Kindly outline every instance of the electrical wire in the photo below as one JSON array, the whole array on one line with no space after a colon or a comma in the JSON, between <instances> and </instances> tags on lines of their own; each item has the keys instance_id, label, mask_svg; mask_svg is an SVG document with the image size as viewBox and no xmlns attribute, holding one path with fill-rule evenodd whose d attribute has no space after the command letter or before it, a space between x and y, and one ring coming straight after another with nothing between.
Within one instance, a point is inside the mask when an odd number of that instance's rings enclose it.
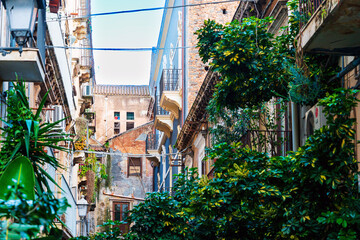
<instances>
[{"instance_id":1,"label":"electrical wire","mask_svg":"<svg viewBox=\"0 0 360 240\"><path fill-rule=\"evenodd\" d=\"M171 48L159 48L155 47L135 48L107 48L89 47L91 48L84 47L80 47L62 46L54 46L46 45L48 46L44 46L48 49L54 48L71 49L87 50L102 51L132 51L136 52L147 51L153 51L169 49ZM185 46L183 47L174 47L170 49L181 49L196 48L196 46Z\"/></svg>"},{"instance_id":2,"label":"electrical wire","mask_svg":"<svg viewBox=\"0 0 360 240\"><path fill-rule=\"evenodd\" d=\"M109 155L119 156L126 157L142 157L142 156L146 157L163 156L163 157L168 156L175 155L179 153L183 153L184 150L180 152L175 153L171 153L153 154L138 154L120 153L113 153L98 151L81 150L72 151L75 153L90 153L94 154Z\"/></svg>"},{"instance_id":3,"label":"electrical wire","mask_svg":"<svg viewBox=\"0 0 360 240\"><path fill-rule=\"evenodd\" d=\"M64 20L72 20L88 18L100 16L114 15L121 14L125 14L142 12L153 11L163 10L181 8L189 7L193 7L207 5L222 4L224 3L239 2L243 0L223 0L225 1L220 1L204 3L188 4L175 6L169 7L159 7L149 8L137 9L129 10L117 11L109 12L97 13L84 16L80 17L73 17L69 18L68 16L57 18L50 18L45 22L50 22Z\"/></svg>"}]
</instances>

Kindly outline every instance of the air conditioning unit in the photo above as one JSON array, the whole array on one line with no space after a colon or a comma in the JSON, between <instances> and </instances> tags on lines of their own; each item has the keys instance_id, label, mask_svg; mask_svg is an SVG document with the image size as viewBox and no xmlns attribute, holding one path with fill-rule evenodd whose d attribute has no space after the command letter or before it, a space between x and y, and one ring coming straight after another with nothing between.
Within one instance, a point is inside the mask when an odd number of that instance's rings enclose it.
<instances>
[{"instance_id":1,"label":"air conditioning unit","mask_svg":"<svg viewBox=\"0 0 360 240\"><path fill-rule=\"evenodd\" d=\"M54 109L53 113L52 122L54 123L60 120L64 119L65 116L63 110L62 106L60 105L56 105L52 106ZM59 122L54 128L61 131L65 131L65 127L66 125L65 120Z\"/></svg>"},{"instance_id":2,"label":"air conditioning unit","mask_svg":"<svg viewBox=\"0 0 360 240\"><path fill-rule=\"evenodd\" d=\"M93 96L92 87L91 85L85 85L87 86L83 86L82 96L85 97L91 97Z\"/></svg>"},{"instance_id":3,"label":"air conditioning unit","mask_svg":"<svg viewBox=\"0 0 360 240\"><path fill-rule=\"evenodd\" d=\"M321 106L315 105L305 113L305 138L306 139L311 135L315 132L314 131L319 129L323 126L326 125L326 118L324 113L323 112L323 106Z\"/></svg>"}]
</instances>

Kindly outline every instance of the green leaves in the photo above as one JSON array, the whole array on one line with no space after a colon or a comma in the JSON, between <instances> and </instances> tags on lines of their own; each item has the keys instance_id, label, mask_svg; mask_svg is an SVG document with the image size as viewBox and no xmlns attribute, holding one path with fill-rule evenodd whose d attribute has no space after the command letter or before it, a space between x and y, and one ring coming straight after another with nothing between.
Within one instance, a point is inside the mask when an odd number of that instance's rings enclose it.
<instances>
[{"instance_id":1,"label":"green leaves","mask_svg":"<svg viewBox=\"0 0 360 240\"><path fill-rule=\"evenodd\" d=\"M47 154L46 148L68 151L64 148L57 145L62 141L70 141L67 136L55 129L56 123L44 123L40 124L41 120L40 116L46 101L46 93L35 115L30 107L26 95L24 82L14 83L14 88L8 91L7 108L7 121L1 120L8 126L2 130L2 145L0 157L0 219L5 221L1 223L4 228L0 229L0 239L29 239L34 237L42 227L44 234L49 233L50 229L55 229L54 220L64 213L68 205L66 199L55 199L49 185L49 181L56 185L56 181L43 169L46 165L56 168L61 168L61 166L56 158Z\"/></svg>"},{"instance_id":2,"label":"green leaves","mask_svg":"<svg viewBox=\"0 0 360 240\"><path fill-rule=\"evenodd\" d=\"M320 102L325 106L326 113L334 117L328 119L328 126L316 131L299 150L284 157L270 157L266 154L242 147L242 143L221 143L214 146L209 152L209 159L216 159L214 165L215 179L196 178L196 169L186 169L187 174L176 175L177 180L173 188L174 192L173 197L166 193L150 193L145 201L134 208L128 220L134 223L125 239L240 239L251 240L278 239L296 239L300 240L313 239L359 239L360 225L360 201L358 191L357 163L354 159L354 133L352 129L353 120L349 118L351 110L357 101L352 90L339 89ZM332 149L336 149L336 153L332 154ZM340 109L342 114L336 114Z\"/></svg>"},{"instance_id":3,"label":"green leaves","mask_svg":"<svg viewBox=\"0 0 360 240\"><path fill-rule=\"evenodd\" d=\"M26 199L30 200L34 200L35 196L34 188L35 182L34 171L30 162L28 158L24 157L19 157L10 162L10 163L0 178L0 199L5 199L9 192L10 186L16 185L16 190L20 184L23 188L22 192L26 195Z\"/></svg>"},{"instance_id":4,"label":"green leaves","mask_svg":"<svg viewBox=\"0 0 360 240\"><path fill-rule=\"evenodd\" d=\"M278 50L274 41L273 35L267 31L268 24L272 22L271 18L259 19L252 17L243 19L241 23L235 21L226 25L222 25L218 24L213 21L205 21L204 26L196 32L199 40L198 44L200 57L205 64L209 61L213 71L220 73L222 77L221 81L216 85L217 90L214 94L214 100L218 108L225 107L229 109L233 109L257 106L263 102L270 100L274 96L287 96L287 84L284 80L285 71L281 63L284 56Z\"/></svg>"},{"instance_id":5,"label":"green leaves","mask_svg":"<svg viewBox=\"0 0 360 240\"><path fill-rule=\"evenodd\" d=\"M15 158L21 156L26 156L30 161L36 177L36 192L40 194L45 191L51 191L48 187L48 180L56 184L56 182L47 174L43 170L44 165L48 164L56 169L61 167L56 158L49 155L45 152L45 148L57 149L65 152L68 149L58 146L58 143L62 141L72 141L68 138L69 135L64 134L55 129L56 126L61 120L55 123L40 123L41 121L40 114L45 104L47 95L45 95L35 115L29 106L25 91L25 86L23 82L18 82L14 84L14 88L8 92L8 98L7 105L12 107L7 108L7 122L8 127L3 130L2 135L3 140L1 140L2 146L0 158L0 172L4 170L7 165Z\"/></svg>"}]
</instances>

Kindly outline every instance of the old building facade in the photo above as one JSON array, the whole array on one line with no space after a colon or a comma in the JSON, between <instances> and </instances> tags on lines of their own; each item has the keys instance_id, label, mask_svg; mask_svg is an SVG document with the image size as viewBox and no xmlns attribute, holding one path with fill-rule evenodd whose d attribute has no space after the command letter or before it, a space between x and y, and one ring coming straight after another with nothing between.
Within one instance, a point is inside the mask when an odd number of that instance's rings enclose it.
<instances>
[{"instance_id":1,"label":"old building facade","mask_svg":"<svg viewBox=\"0 0 360 240\"><path fill-rule=\"evenodd\" d=\"M148 111L151 99L148 86L114 85L94 85L93 90L93 105L85 111L84 115L88 120L88 129L93 133L88 136L89 145L88 150L96 152L96 158L106 169L107 179L102 179L97 176L94 179L100 179L97 184L97 190L92 190L92 195L96 197L91 200L92 204L95 208L89 215L91 219L90 223L92 232L93 231L102 229L96 227L109 220L118 221L122 221L126 211L132 209L133 206L144 200L146 193L152 191L153 171L151 164L146 158L146 137L153 127L153 122L150 122ZM95 185L89 186L88 182L81 181L84 186L89 189L95 189ZM128 231L129 225L124 224L119 227L124 231ZM86 159L91 152L84 153L78 153Z\"/></svg>"},{"instance_id":2,"label":"old building facade","mask_svg":"<svg viewBox=\"0 0 360 240\"><path fill-rule=\"evenodd\" d=\"M136 205L144 200L147 192L152 192L153 188L153 169L150 162L146 157L146 137L148 133L152 131L153 126L153 122L149 122L118 134L107 140L108 150L106 161L110 179L108 180L108 184L105 184L100 188L96 211L96 222L99 225L108 220L119 221L124 220L125 212L132 209ZM120 227L122 231L127 232L129 228L129 224L122 224Z\"/></svg>"},{"instance_id":3,"label":"old building facade","mask_svg":"<svg viewBox=\"0 0 360 240\"><path fill-rule=\"evenodd\" d=\"M22 53L19 52L18 43L10 33L8 17L4 6L5 1L0 2L1 12L1 25L2 31L0 43L3 53L0 58L0 73L2 97L2 103L6 102L6 91L13 86L11 81L21 80L25 82L27 94L31 108L36 110L47 92L48 96L41 116L44 122L53 122L67 118L56 127L64 133L75 133L75 121L81 114L82 102L86 96L80 94L82 86L78 76L88 72L87 82L94 82L94 75L91 71L93 66L91 44L91 21L89 21L90 7L90 1L86 0L69 1L65 0L56 0L42 1L38 0L38 10L35 16L36 24L30 38L22 48ZM77 203L81 195L78 186L78 165L74 164L72 151L68 153L61 152L55 149L46 149L48 154L57 158L64 169L55 169L50 166L44 166L49 175L55 180L59 187L54 184L50 184L55 196L60 198L65 197L70 205L65 213L61 218L67 227L59 223L59 227L63 229L63 239L78 236L79 228L77 208ZM73 47L81 46L80 42L86 38L89 43L87 52L81 50L77 52L72 50ZM5 118L6 110L5 104L1 104L1 116ZM73 150L71 142L65 142L62 146ZM86 60L86 64L79 65L81 60ZM77 31L80 24L82 31Z\"/></svg>"},{"instance_id":4,"label":"old building facade","mask_svg":"<svg viewBox=\"0 0 360 240\"><path fill-rule=\"evenodd\" d=\"M96 85L94 88L94 103L92 110L95 114L96 132L95 139L102 143L111 138L121 133L149 122L149 118L147 114L147 110L151 99L149 93L148 86L114 85Z\"/></svg>"},{"instance_id":5,"label":"old building facade","mask_svg":"<svg viewBox=\"0 0 360 240\"><path fill-rule=\"evenodd\" d=\"M150 91L154 100L153 105L149 109L149 113L154 115L154 132L148 136L148 146L147 151L154 156L148 159L153 160L154 170L154 190L157 191L171 190L173 182L173 175L181 172L182 162L181 154L174 147L179 132L184 123L186 118L207 73L206 66L201 61L196 48L197 39L194 33L202 25L204 20L209 18L214 19L221 23L225 23L231 20L238 6L238 3L211 4L211 1L204 1L201 5L183 8L170 8L176 5L182 5L185 1L166 1L165 7L169 7L164 12L157 48L158 50L153 53L150 80ZM187 4L196 4L196 1L187 1Z\"/></svg>"}]
</instances>

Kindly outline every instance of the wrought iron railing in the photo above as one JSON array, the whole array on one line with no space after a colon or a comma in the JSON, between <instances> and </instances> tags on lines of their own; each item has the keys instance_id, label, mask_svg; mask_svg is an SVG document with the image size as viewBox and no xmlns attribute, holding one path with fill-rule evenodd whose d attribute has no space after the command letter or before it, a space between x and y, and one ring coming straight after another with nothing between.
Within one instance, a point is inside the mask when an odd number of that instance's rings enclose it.
<instances>
[{"instance_id":1,"label":"wrought iron railing","mask_svg":"<svg viewBox=\"0 0 360 240\"><path fill-rule=\"evenodd\" d=\"M170 113L159 106L157 106L156 113L156 115L169 115Z\"/></svg>"},{"instance_id":2,"label":"wrought iron railing","mask_svg":"<svg viewBox=\"0 0 360 240\"><path fill-rule=\"evenodd\" d=\"M146 144L146 149L149 150L157 150L159 146L158 144L159 142L159 135L155 133L156 134L152 133L150 133L147 135Z\"/></svg>"},{"instance_id":3,"label":"wrought iron railing","mask_svg":"<svg viewBox=\"0 0 360 240\"><path fill-rule=\"evenodd\" d=\"M92 65L92 58L91 45L89 39L83 39L81 43L81 52L80 65L84 67L88 67Z\"/></svg>"},{"instance_id":4,"label":"wrought iron railing","mask_svg":"<svg viewBox=\"0 0 360 240\"><path fill-rule=\"evenodd\" d=\"M88 4L88 0L81 0L80 2L80 6L78 10L79 16L80 17L84 17L90 15L90 9Z\"/></svg>"},{"instance_id":5,"label":"wrought iron railing","mask_svg":"<svg viewBox=\"0 0 360 240\"><path fill-rule=\"evenodd\" d=\"M81 56L80 63L81 66L84 67L91 67L92 63L92 57L90 56Z\"/></svg>"},{"instance_id":6,"label":"wrought iron railing","mask_svg":"<svg viewBox=\"0 0 360 240\"><path fill-rule=\"evenodd\" d=\"M302 18L301 22L301 26L305 24L311 17L325 0L300 0L299 5L300 15L301 13Z\"/></svg>"},{"instance_id":7,"label":"wrought iron railing","mask_svg":"<svg viewBox=\"0 0 360 240\"><path fill-rule=\"evenodd\" d=\"M285 156L286 152L292 150L292 131L264 130L249 130L242 136L241 141L244 146L248 146L252 149L256 150L260 152L264 152L268 153L272 156Z\"/></svg>"},{"instance_id":8,"label":"wrought iron railing","mask_svg":"<svg viewBox=\"0 0 360 240\"><path fill-rule=\"evenodd\" d=\"M160 105L160 97L159 94L156 98L156 104L155 102L156 106L155 111L155 116L158 115L169 115L170 113L162 108Z\"/></svg>"},{"instance_id":9,"label":"wrought iron railing","mask_svg":"<svg viewBox=\"0 0 360 240\"><path fill-rule=\"evenodd\" d=\"M179 81L181 74L181 70L179 69L166 69L164 70L163 70L161 79L160 80L160 93L161 95L163 91L175 91L179 90Z\"/></svg>"}]
</instances>

